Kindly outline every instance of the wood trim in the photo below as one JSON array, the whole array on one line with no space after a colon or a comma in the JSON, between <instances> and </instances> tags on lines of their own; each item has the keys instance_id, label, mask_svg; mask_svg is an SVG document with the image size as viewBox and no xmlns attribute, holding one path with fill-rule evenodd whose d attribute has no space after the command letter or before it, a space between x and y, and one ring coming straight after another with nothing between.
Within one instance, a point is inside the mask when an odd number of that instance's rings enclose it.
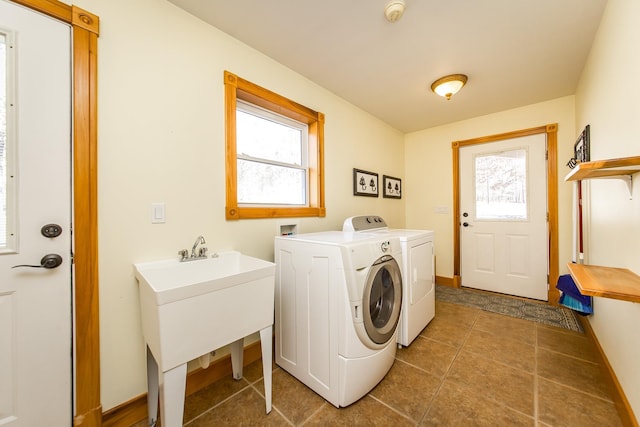
<instances>
[{"instance_id":1,"label":"wood trim","mask_svg":"<svg viewBox=\"0 0 640 427\"><path fill-rule=\"evenodd\" d=\"M589 320L585 317L577 316L585 331L591 338L597 347L600 365L605 368L604 377L612 392L612 396L618 413L624 426L629 427L639 427L639 425L632 408L627 399L623 389L619 382L615 373L606 356L604 351L599 342Z\"/></svg>"},{"instance_id":2,"label":"wood trim","mask_svg":"<svg viewBox=\"0 0 640 427\"><path fill-rule=\"evenodd\" d=\"M460 287L461 283L460 278L461 274L460 270L461 266L460 255L461 250L460 245L460 177L459 154L460 142L453 142L452 145L453 177L453 221L454 255L454 279L453 283L454 287Z\"/></svg>"},{"instance_id":3,"label":"wood trim","mask_svg":"<svg viewBox=\"0 0 640 427\"><path fill-rule=\"evenodd\" d=\"M147 419L147 393L141 395L105 412L102 419L104 427L127 426L136 424ZM186 395L189 396L231 374L232 373L230 354L224 357L215 361L206 369L196 369L188 374L186 382ZM243 366L247 366L252 363L261 359L261 348L260 341L257 341L244 348Z\"/></svg>"},{"instance_id":4,"label":"wood trim","mask_svg":"<svg viewBox=\"0 0 640 427\"><path fill-rule=\"evenodd\" d=\"M72 24L74 28L81 28L91 33L98 35L99 33L99 18L95 15L76 6L71 6L72 16L71 15Z\"/></svg>"},{"instance_id":5,"label":"wood trim","mask_svg":"<svg viewBox=\"0 0 640 427\"><path fill-rule=\"evenodd\" d=\"M311 181L311 185L317 189L318 193L314 198L317 202L317 207L319 210L319 217L326 217L325 198L324 159L325 161L324 152L324 135L325 115L322 113L318 113L318 120L316 124L317 128L314 132L316 139L315 143L316 155L315 163L317 167L317 170L312 170L316 182Z\"/></svg>"},{"instance_id":6,"label":"wood trim","mask_svg":"<svg viewBox=\"0 0 640 427\"><path fill-rule=\"evenodd\" d=\"M558 124L550 124L546 126L547 142L547 202L549 249L549 277L548 300L549 304L558 306L560 294L556 286L559 275L559 241L558 218L558 177L557 144L557 136Z\"/></svg>"},{"instance_id":7,"label":"wood trim","mask_svg":"<svg viewBox=\"0 0 640 427\"><path fill-rule=\"evenodd\" d=\"M534 135L547 132L549 127L550 126L557 128L557 124L552 124L552 125L541 126L498 134L490 135L466 140L456 141L452 143L461 146L475 145L480 144L493 142L527 136Z\"/></svg>"},{"instance_id":8,"label":"wood trim","mask_svg":"<svg viewBox=\"0 0 640 427\"><path fill-rule=\"evenodd\" d=\"M225 97L225 136L226 200L225 215L227 220L306 217L326 217L324 175L324 128L325 118L324 114L313 110L239 77L228 71L224 71ZM308 125L309 181L308 207L291 207L281 206L259 207L250 207L238 206L237 195L237 177L236 122L236 109L238 99L242 100Z\"/></svg>"},{"instance_id":9,"label":"wood trim","mask_svg":"<svg viewBox=\"0 0 640 427\"><path fill-rule=\"evenodd\" d=\"M230 80L232 75L235 80L235 85L237 89L237 97L246 101L300 122L310 124L319 121L319 113L274 92L253 83L225 70L225 82Z\"/></svg>"},{"instance_id":10,"label":"wood trim","mask_svg":"<svg viewBox=\"0 0 640 427\"><path fill-rule=\"evenodd\" d=\"M454 242L454 272L453 283L455 287L461 287L460 230L460 178L459 151L461 147L493 142L544 133L546 134L547 154L547 195L548 217L548 240L549 244L548 253L549 282L548 297L548 302L553 305L558 305L559 293L555 287L558 278L559 270L558 228L557 157L557 124L548 124L548 125L465 140L452 142L453 176L453 220Z\"/></svg>"},{"instance_id":11,"label":"wood trim","mask_svg":"<svg viewBox=\"0 0 640 427\"><path fill-rule=\"evenodd\" d=\"M99 336L97 197L97 40L99 32L99 17L84 10L55 0L11 0L15 3L22 5L71 25L73 33L73 169L73 189L74 205L73 209L74 241L74 304L75 346L74 350L75 378L74 390L76 399L75 403L74 426L100 426L102 409L100 401L100 361Z\"/></svg>"},{"instance_id":12,"label":"wood trim","mask_svg":"<svg viewBox=\"0 0 640 427\"><path fill-rule=\"evenodd\" d=\"M71 6L56 0L10 0L13 2L25 6L66 23L72 23L72 15Z\"/></svg>"},{"instance_id":13,"label":"wood trim","mask_svg":"<svg viewBox=\"0 0 640 427\"><path fill-rule=\"evenodd\" d=\"M238 220L240 217L237 200L237 171L235 162L237 158L236 143L236 122L237 82L237 76L226 71L224 72L225 94L225 166L226 205L225 209L226 213L226 219L231 220Z\"/></svg>"},{"instance_id":14,"label":"wood trim","mask_svg":"<svg viewBox=\"0 0 640 427\"><path fill-rule=\"evenodd\" d=\"M98 161L97 140L97 34L87 29L85 21L83 27L73 25L74 39L74 223L75 247L74 251L75 267L75 319L76 341L75 357L76 375L76 414L75 425L100 425L101 414L102 410L100 396L100 377L98 255L98 222L97 165Z\"/></svg>"},{"instance_id":15,"label":"wood trim","mask_svg":"<svg viewBox=\"0 0 640 427\"><path fill-rule=\"evenodd\" d=\"M435 276L435 283L439 285L451 287L456 287L453 278L441 276Z\"/></svg>"},{"instance_id":16,"label":"wood trim","mask_svg":"<svg viewBox=\"0 0 640 427\"><path fill-rule=\"evenodd\" d=\"M321 209L317 208L251 208L238 207L236 215L238 219L252 219L275 218L311 217L317 217L324 216Z\"/></svg>"}]
</instances>

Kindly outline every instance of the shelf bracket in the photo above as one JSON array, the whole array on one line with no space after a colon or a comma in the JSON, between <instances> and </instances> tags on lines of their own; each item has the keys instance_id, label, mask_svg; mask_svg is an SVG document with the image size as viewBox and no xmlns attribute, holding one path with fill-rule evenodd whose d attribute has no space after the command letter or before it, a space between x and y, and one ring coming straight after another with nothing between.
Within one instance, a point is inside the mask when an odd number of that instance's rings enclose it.
<instances>
[{"instance_id":1,"label":"shelf bracket","mask_svg":"<svg viewBox=\"0 0 640 427\"><path fill-rule=\"evenodd\" d=\"M621 176L620 178L624 180L626 182L629 193L629 199L632 200L633 178L633 176L631 175L627 175L625 176Z\"/></svg>"},{"instance_id":2,"label":"shelf bracket","mask_svg":"<svg viewBox=\"0 0 640 427\"><path fill-rule=\"evenodd\" d=\"M633 176L631 175L613 175L611 176L602 177L602 178L607 179L618 179L623 181L626 185L629 192L629 200L632 200L633 180Z\"/></svg>"}]
</instances>

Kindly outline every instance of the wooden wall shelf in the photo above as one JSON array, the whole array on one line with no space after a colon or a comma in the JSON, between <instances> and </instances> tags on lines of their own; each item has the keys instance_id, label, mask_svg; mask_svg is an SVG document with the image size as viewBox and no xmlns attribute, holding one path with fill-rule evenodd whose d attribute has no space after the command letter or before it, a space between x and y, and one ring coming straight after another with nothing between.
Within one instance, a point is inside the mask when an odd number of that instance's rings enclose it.
<instances>
[{"instance_id":1,"label":"wooden wall shelf","mask_svg":"<svg viewBox=\"0 0 640 427\"><path fill-rule=\"evenodd\" d=\"M580 292L585 295L602 297L634 302L640 302L640 277L628 269L570 263L568 265L569 271Z\"/></svg>"},{"instance_id":2,"label":"wooden wall shelf","mask_svg":"<svg viewBox=\"0 0 640 427\"><path fill-rule=\"evenodd\" d=\"M636 173L640 172L640 156L594 161L580 163L565 177L565 181L574 181L594 178L630 176Z\"/></svg>"}]
</instances>

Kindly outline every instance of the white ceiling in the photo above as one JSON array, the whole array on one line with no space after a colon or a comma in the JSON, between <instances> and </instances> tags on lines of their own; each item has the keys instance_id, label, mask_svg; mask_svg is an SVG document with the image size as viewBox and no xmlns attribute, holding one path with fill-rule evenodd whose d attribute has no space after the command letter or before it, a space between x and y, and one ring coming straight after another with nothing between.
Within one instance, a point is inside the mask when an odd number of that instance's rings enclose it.
<instances>
[{"instance_id":1,"label":"white ceiling","mask_svg":"<svg viewBox=\"0 0 640 427\"><path fill-rule=\"evenodd\" d=\"M387 0L168 0L176 5L281 63L403 132L410 132L573 94L602 15L607 0L406 0L407 8L401 20L389 24L383 13ZM449 101L430 92L430 85L436 78L453 73L465 73L469 78L467 85Z\"/></svg>"}]
</instances>

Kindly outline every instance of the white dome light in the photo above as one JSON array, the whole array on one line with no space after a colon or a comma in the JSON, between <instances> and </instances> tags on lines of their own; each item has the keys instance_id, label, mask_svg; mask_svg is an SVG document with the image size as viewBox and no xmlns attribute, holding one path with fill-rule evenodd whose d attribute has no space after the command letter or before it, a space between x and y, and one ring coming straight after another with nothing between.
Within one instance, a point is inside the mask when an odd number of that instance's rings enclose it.
<instances>
[{"instance_id":1,"label":"white dome light","mask_svg":"<svg viewBox=\"0 0 640 427\"><path fill-rule=\"evenodd\" d=\"M400 19L406 9L406 5L404 0L391 0L385 7L384 11L386 19L390 22L395 22Z\"/></svg>"},{"instance_id":2,"label":"white dome light","mask_svg":"<svg viewBox=\"0 0 640 427\"><path fill-rule=\"evenodd\" d=\"M448 100L463 87L466 83L468 79L466 75L462 74L453 74L438 79L432 83L431 87L432 91L440 96L444 97Z\"/></svg>"}]
</instances>

